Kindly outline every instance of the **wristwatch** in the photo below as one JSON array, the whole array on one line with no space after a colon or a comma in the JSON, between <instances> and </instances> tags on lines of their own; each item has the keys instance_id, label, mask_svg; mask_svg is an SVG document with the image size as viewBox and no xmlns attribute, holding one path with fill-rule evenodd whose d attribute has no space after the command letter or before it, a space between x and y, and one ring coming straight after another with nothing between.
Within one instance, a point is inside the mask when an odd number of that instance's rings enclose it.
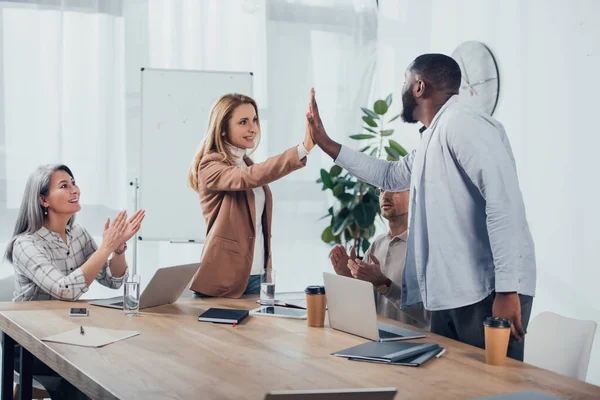
<instances>
[{"instance_id":1,"label":"wristwatch","mask_svg":"<svg viewBox=\"0 0 600 400\"><path fill-rule=\"evenodd\" d=\"M381 294L386 295L390 288L392 283L391 279L387 278L386 277L385 283L377 287L377 291Z\"/></svg>"}]
</instances>

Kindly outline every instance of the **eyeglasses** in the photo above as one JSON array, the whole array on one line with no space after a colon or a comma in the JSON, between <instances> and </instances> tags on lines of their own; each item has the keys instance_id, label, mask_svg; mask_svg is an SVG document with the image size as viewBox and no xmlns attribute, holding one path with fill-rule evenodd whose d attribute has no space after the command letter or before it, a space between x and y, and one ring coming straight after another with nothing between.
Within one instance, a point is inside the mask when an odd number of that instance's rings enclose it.
<instances>
[{"instance_id":1,"label":"eyeglasses","mask_svg":"<svg viewBox=\"0 0 600 400\"><path fill-rule=\"evenodd\" d=\"M375 187L374 192L377 196L382 196L380 195L386 191L378 187Z\"/></svg>"}]
</instances>

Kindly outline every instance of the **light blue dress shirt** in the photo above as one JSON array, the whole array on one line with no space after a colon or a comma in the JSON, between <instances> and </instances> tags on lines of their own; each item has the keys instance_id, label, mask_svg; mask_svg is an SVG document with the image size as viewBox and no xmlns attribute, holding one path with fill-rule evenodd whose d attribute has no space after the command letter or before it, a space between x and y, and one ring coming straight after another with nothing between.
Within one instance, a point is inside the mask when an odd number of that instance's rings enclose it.
<instances>
[{"instance_id":1,"label":"light blue dress shirt","mask_svg":"<svg viewBox=\"0 0 600 400\"><path fill-rule=\"evenodd\" d=\"M401 306L405 308L422 300L425 308L432 311L452 309L477 303L493 292L513 292L535 296L536 272L534 245L527 221L513 154L503 126L493 118L461 103L454 95L437 113L428 129L423 132L419 145L414 151L399 161L393 162L377 159L343 146L335 162L361 180L384 189L397 191L411 189L411 199L406 266L403 277Z\"/></svg>"}]
</instances>

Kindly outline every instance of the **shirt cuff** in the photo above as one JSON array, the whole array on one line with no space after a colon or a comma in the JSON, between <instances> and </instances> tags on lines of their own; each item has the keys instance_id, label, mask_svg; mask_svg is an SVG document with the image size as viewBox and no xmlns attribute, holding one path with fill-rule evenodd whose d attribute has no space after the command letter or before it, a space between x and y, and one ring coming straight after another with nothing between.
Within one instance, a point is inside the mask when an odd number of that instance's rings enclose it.
<instances>
[{"instance_id":1,"label":"shirt cuff","mask_svg":"<svg viewBox=\"0 0 600 400\"><path fill-rule=\"evenodd\" d=\"M400 285L397 284L392 281L392 282L389 289L388 290L384 295L388 300L392 301L396 306L397 303L397 307L400 308L401 296L401 289Z\"/></svg>"},{"instance_id":2,"label":"shirt cuff","mask_svg":"<svg viewBox=\"0 0 600 400\"><path fill-rule=\"evenodd\" d=\"M113 277L111 269L109 264L107 267L106 265L106 278L114 282L120 282L124 280L128 275L129 270L128 265L123 275L120 277Z\"/></svg>"},{"instance_id":3,"label":"shirt cuff","mask_svg":"<svg viewBox=\"0 0 600 400\"><path fill-rule=\"evenodd\" d=\"M518 292L520 289L520 279L513 274L507 275L500 274L496 274L495 279L495 292L499 293L508 292Z\"/></svg>"},{"instance_id":4,"label":"shirt cuff","mask_svg":"<svg viewBox=\"0 0 600 400\"><path fill-rule=\"evenodd\" d=\"M80 291L80 294L74 296L73 300L77 300L82 294L88 292L89 288L86 283L84 274L82 268L78 268L72 272L60 287L60 291L71 290L74 295L76 291ZM64 298L59 295L59 298Z\"/></svg>"},{"instance_id":5,"label":"shirt cuff","mask_svg":"<svg viewBox=\"0 0 600 400\"><path fill-rule=\"evenodd\" d=\"M348 165L349 161L352 160L353 152L353 150L344 145L341 145L341 148L336 159L335 158L334 163L344 168Z\"/></svg>"},{"instance_id":6,"label":"shirt cuff","mask_svg":"<svg viewBox=\"0 0 600 400\"><path fill-rule=\"evenodd\" d=\"M298 151L298 156L299 160L301 160L309 155L310 153L304 146L302 142L298 145L297 149Z\"/></svg>"}]
</instances>

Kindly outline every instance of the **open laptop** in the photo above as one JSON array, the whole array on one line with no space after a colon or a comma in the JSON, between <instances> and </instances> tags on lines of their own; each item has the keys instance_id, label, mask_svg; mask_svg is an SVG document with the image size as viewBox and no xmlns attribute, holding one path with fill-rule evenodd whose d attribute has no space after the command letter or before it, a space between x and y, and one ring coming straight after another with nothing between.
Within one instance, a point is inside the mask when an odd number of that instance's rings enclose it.
<instances>
[{"instance_id":1,"label":"open laptop","mask_svg":"<svg viewBox=\"0 0 600 400\"><path fill-rule=\"evenodd\" d=\"M140 297L140 309L148 308L173 303L179 298L199 268L199 263L188 264L162 268L158 269L144 290ZM99 306L119 309L123 309L123 296L113 298L90 301L89 304Z\"/></svg>"},{"instance_id":2,"label":"open laptop","mask_svg":"<svg viewBox=\"0 0 600 400\"><path fill-rule=\"evenodd\" d=\"M394 325L378 322L377 317L373 285L369 282L324 272L323 275L327 300L329 323L332 328L376 341L382 342L422 338L427 335L399 327Z\"/></svg>"}]
</instances>

